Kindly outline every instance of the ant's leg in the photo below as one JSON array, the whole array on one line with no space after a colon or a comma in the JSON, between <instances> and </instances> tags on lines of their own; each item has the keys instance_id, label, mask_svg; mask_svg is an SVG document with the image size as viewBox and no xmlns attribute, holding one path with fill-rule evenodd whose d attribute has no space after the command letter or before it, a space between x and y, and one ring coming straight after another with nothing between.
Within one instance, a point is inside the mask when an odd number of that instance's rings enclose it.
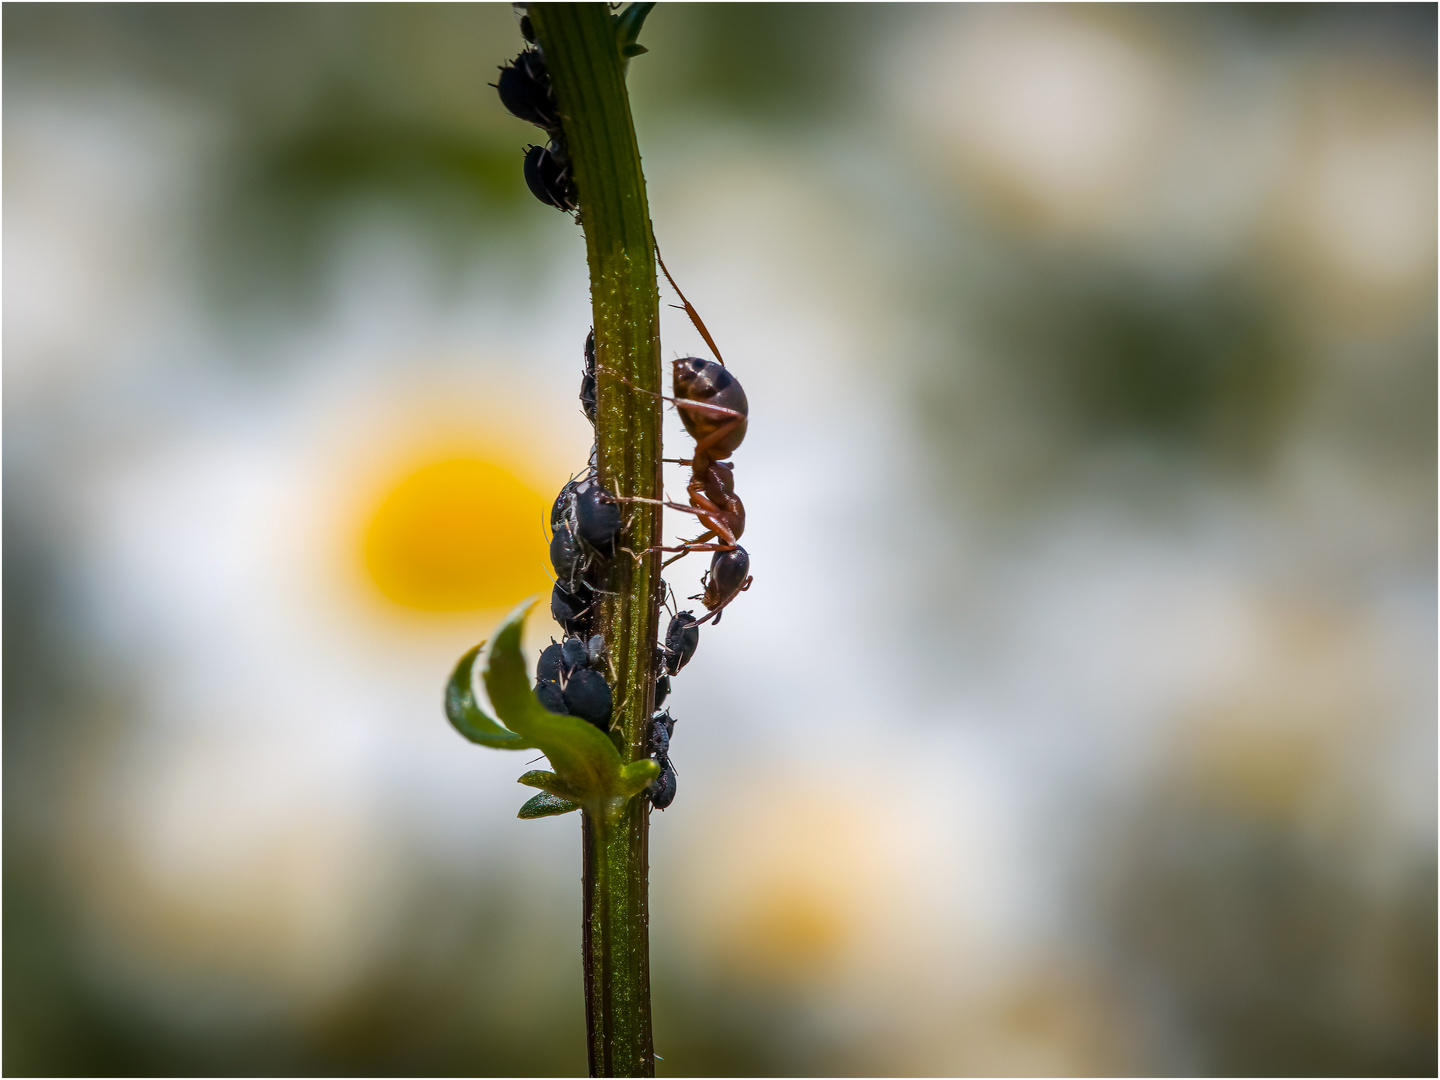
<instances>
[{"instance_id":1,"label":"ant's leg","mask_svg":"<svg viewBox=\"0 0 1440 1080\"><path fill-rule=\"evenodd\" d=\"M613 501L620 502L638 502L661 506L694 514L703 517L711 513L723 513L722 508L712 505L706 508L700 508L667 500L660 500L637 496L627 497L616 496Z\"/></svg>"},{"instance_id":2,"label":"ant's leg","mask_svg":"<svg viewBox=\"0 0 1440 1080\"><path fill-rule=\"evenodd\" d=\"M730 516L724 508L714 503L703 495L696 493L694 497L700 506L682 504L668 500L659 500L636 496L626 497L613 496L613 501L629 503L638 502L661 506L693 514L702 518Z\"/></svg>"},{"instance_id":3,"label":"ant's leg","mask_svg":"<svg viewBox=\"0 0 1440 1080\"><path fill-rule=\"evenodd\" d=\"M637 392L644 393L676 404L681 400L638 386L626 377L615 372L611 369L603 367L597 367L597 372L602 372L614 378Z\"/></svg>"},{"instance_id":4,"label":"ant's leg","mask_svg":"<svg viewBox=\"0 0 1440 1080\"><path fill-rule=\"evenodd\" d=\"M713 501L705 492L702 484L692 482L691 486L687 489L691 502L690 506L694 508L696 512L702 516L709 514L724 514L726 509Z\"/></svg>"},{"instance_id":5,"label":"ant's leg","mask_svg":"<svg viewBox=\"0 0 1440 1080\"><path fill-rule=\"evenodd\" d=\"M662 569L694 551L727 551L734 550L736 545L724 543L699 543L687 542L678 547L664 547L651 550L671 551L680 553L662 563Z\"/></svg>"},{"instance_id":6,"label":"ant's leg","mask_svg":"<svg viewBox=\"0 0 1440 1080\"><path fill-rule=\"evenodd\" d=\"M691 510L710 531L709 535L719 536L728 545L733 546L744 528L743 519L728 513L723 509L710 504L709 508L702 510Z\"/></svg>"},{"instance_id":7,"label":"ant's leg","mask_svg":"<svg viewBox=\"0 0 1440 1080\"><path fill-rule=\"evenodd\" d=\"M685 543L698 543L713 537L721 537L728 546L721 550L731 550L738 538L728 519L733 516L700 495L695 497L705 504L700 508L670 501L654 500L641 497L616 497L615 502L642 502L662 506L680 511L694 514L712 528L694 541L685 541ZM664 548L648 550L681 550Z\"/></svg>"},{"instance_id":8,"label":"ant's leg","mask_svg":"<svg viewBox=\"0 0 1440 1080\"><path fill-rule=\"evenodd\" d=\"M718 406L707 406L714 411L727 413L733 417L729 422L714 430L703 439L697 441L696 448L697 455L704 453L726 436L739 424L744 422L749 418L735 410L723 409Z\"/></svg>"},{"instance_id":9,"label":"ant's leg","mask_svg":"<svg viewBox=\"0 0 1440 1080\"><path fill-rule=\"evenodd\" d=\"M602 371L634 390L680 406L709 410L713 413L725 414L743 420L747 415L733 409L710 403L677 398L655 391L640 387L624 376L618 374L607 368L597 368L597 371Z\"/></svg>"},{"instance_id":10,"label":"ant's leg","mask_svg":"<svg viewBox=\"0 0 1440 1080\"><path fill-rule=\"evenodd\" d=\"M678 399L671 397L664 397L665 400L675 403L678 408L705 410L712 414L727 416L732 418L732 423L748 420L748 414L738 410L708 402L689 399Z\"/></svg>"},{"instance_id":11,"label":"ant's leg","mask_svg":"<svg viewBox=\"0 0 1440 1080\"><path fill-rule=\"evenodd\" d=\"M687 507L672 503L666 504L676 509L694 513L711 531L711 535L718 535L728 544L734 545L738 532L743 531L743 518L715 502L706 494L700 481L697 477L691 483L689 490L691 505Z\"/></svg>"},{"instance_id":12,"label":"ant's leg","mask_svg":"<svg viewBox=\"0 0 1440 1080\"><path fill-rule=\"evenodd\" d=\"M694 308L685 297L666 268L661 257L657 242L655 246L657 260L665 277L680 298L687 314L702 336L714 353L721 366L725 366L719 350L710 334Z\"/></svg>"},{"instance_id":13,"label":"ant's leg","mask_svg":"<svg viewBox=\"0 0 1440 1080\"><path fill-rule=\"evenodd\" d=\"M679 511L691 513L703 519L715 510L703 506L699 507L692 505L681 504L674 502L666 502L665 505L669 508L675 509Z\"/></svg>"},{"instance_id":14,"label":"ant's leg","mask_svg":"<svg viewBox=\"0 0 1440 1080\"><path fill-rule=\"evenodd\" d=\"M678 398L637 386L629 379L606 368L597 368L597 371L603 371L637 392L648 394L681 407L706 410L712 413L730 416L736 421L748 419L747 414L735 409L706 402Z\"/></svg>"},{"instance_id":15,"label":"ant's leg","mask_svg":"<svg viewBox=\"0 0 1440 1080\"><path fill-rule=\"evenodd\" d=\"M688 549L695 549L696 545L704 544L713 539L719 538L719 534L713 527L695 538L687 540L681 540L679 544Z\"/></svg>"},{"instance_id":16,"label":"ant's leg","mask_svg":"<svg viewBox=\"0 0 1440 1080\"><path fill-rule=\"evenodd\" d=\"M651 499L646 497L632 496L626 497L614 496L611 501L619 503L643 503L660 506L694 514L703 517L710 513L724 513L723 509L713 504L700 508L667 500Z\"/></svg>"}]
</instances>

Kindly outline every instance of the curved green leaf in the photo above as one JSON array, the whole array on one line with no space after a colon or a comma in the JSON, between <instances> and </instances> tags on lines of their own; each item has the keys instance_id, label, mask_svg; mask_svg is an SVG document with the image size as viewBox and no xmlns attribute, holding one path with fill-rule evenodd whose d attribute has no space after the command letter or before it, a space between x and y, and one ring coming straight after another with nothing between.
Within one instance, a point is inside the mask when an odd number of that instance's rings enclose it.
<instances>
[{"instance_id":1,"label":"curved green leaf","mask_svg":"<svg viewBox=\"0 0 1440 1080\"><path fill-rule=\"evenodd\" d=\"M541 792L526 802L521 808L517 816L521 819L528 819L565 814L580 809L579 804L550 794L546 792Z\"/></svg>"},{"instance_id":2,"label":"curved green leaf","mask_svg":"<svg viewBox=\"0 0 1440 1080\"><path fill-rule=\"evenodd\" d=\"M622 767L621 774L622 794L629 796L635 795L646 789L660 773L660 765L652 759L646 758L628 764Z\"/></svg>"},{"instance_id":3,"label":"curved green leaf","mask_svg":"<svg viewBox=\"0 0 1440 1080\"><path fill-rule=\"evenodd\" d=\"M643 789L659 768L649 759L625 764L610 737L581 718L548 712L540 703L531 688L528 670L519 646L525 618L535 602L532 597L515 608L480 655L481 675L492 703L500 719L512 731L545 754L555 773L529 773L520 781L578 803L596 805L606 799L627 799Z\"/></svg>"},{"instance_id":4,"label":"curved green leaf","mask_svg":"<svg viewBox=\"0 0 1440 1080\"><path fill-rule=\"evenodd\" d=\"M486 642L482 642L463 655L448 681L445 692L445 710L447 717L456 730L466 738L479 744L502 749L528 749L533 747L515 732L508 730L479 707L473 691L472 672L475 659Z\"/></svg>"},{"instance_id":5,"label":"curved green leaf","mask_svg":"<svg viewBox=\"0 0 1440 1080\"><path fill-rule=\"evenodd\" d=\"M618 46L622 56L628 59L649 51L636 43L645 19L655 6L654 2L638 2L630 4L622 13L612 16Z\"/></svg>"}]
</instances>

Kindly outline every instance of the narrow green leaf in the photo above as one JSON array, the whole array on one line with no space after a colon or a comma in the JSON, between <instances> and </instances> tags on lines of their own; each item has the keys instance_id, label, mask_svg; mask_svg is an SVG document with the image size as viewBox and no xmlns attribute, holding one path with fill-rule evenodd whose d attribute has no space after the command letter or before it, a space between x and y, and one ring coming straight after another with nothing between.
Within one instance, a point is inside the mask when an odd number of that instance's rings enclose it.
<instances>
[{"instance_id":1,"label":"narrow green leaf","mask_svg":"<svg viewBox=\"0 0 1440 1080\"><path fill-rule=\"evenodd\" d=\"M473 691L472 670L477 655L486 643L482 642L461 657L447 684L445 694L445 709L447 717L456 730L469 740L490 747L508 749L528 749L533 747L515 732L508 730L479 707Z\"/></svg>"},{"instance_id":2,"label":"narrow green leaf","mask_svg":"<svg viewBox=\"0 0 1440 1080\"><path fill-rule=\"evenodd\" d=\"M576 791L554 772L538 770L532 770L519 777L517 782L523 785L537 788L562 798L571 799L583 798L583 794Z\"/></svg>"},{"instance_id":3,"label":"narrow green leaf","mask_svg":"<svg viewBox=\"0 0 1440 1080\"><path fill-rule=\"evenodd\" d=\"M580 809L579 804L553 795L546 792L541 792L526 802L519 811L517 816L521 819L528 819L565 814Z\"/></svg>"}]
</instances>

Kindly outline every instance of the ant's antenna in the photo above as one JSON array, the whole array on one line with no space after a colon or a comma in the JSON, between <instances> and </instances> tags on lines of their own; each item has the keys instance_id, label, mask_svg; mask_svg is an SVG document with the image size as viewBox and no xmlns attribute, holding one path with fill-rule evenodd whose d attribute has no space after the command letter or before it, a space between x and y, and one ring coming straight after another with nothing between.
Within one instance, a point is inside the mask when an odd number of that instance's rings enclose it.
<instances>
[{"instance_id":1,"label":"ant's antenna","mask_svg":"<svg viewBox=\"0 0 1440 1080\"><path fill-rule=\"evenodd\" d=\"M726 366L719 350L705 325L694 308L685 297L666 268L656 241L655 246L657 260L665 277L681 300L685 310L705 341L715 355L722 367Z\"/></svg>"}]
</instances>

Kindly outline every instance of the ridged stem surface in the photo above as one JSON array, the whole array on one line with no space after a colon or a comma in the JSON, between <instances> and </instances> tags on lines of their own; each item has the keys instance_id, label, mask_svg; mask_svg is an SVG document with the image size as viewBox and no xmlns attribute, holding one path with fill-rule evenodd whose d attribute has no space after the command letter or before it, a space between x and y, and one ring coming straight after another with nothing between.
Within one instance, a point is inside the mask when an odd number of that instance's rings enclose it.
<instances>
[{"instance_id":1,"label":"ridged stem surface","mask_svg":"<svg viewBox=\"0 0 1440 1080\"><path fill-rule=\"evenodd\" d=\"M605 488L622 497L660 498L661 485L661 383L658 306L653 235L621 56L607 5L597 3L533 3L528 9L552 79L574 176L586 242L596 340L598 405L596 429L599 477ZM586 812L583 816L584 962L590 1071L592 1076L654 1076L648 945L648 801L641 795L611 814ZM657 671L654 650L659 620L660 556L621 553L612 562L599 615L615 673L616 717L613 736L625 762L643 757ZM660 542L660 507L646 503L626 503L625 547L640 554Z\"/></svg>"}]
</instances>

